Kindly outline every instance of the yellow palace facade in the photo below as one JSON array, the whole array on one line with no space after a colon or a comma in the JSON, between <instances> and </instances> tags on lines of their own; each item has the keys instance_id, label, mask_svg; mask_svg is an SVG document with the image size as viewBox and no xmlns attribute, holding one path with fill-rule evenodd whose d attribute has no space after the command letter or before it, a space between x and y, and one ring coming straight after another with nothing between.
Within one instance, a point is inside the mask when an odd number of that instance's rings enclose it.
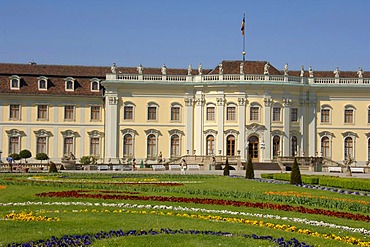
<instances>
[{"instance_id":1,"label":"yellow palace facade","mask_svg":"<svg viewBox=\"0 0 370 247\"><path fill-rule=\"evenodd\" d=\"M0 64L0 148L3 162L7 155L27 149L34 155L43 151L55 162L60 162L62 157L71 153L77 158L88 155L96 156L101 163L124 163L134 158L139 162L155 163L159 156L169 160L185 156L200 156L205 157L220 156L239 157L243 162L250 155L256 163L271 162L278 157L309 157L320 156L332 161L340 163L349 158L357 162L358 166L366 166L370 156L370 80L360 67L358 71L314 71L311 67L297 71L289 71L287 64L281 71L265 61L223 61L213 69L203 69L200 63L196 68L172 69L164 65L160 68L130 67L118 67L114 64L110 67L46 65L30 64Z\"/></svg>"}]
</instances>

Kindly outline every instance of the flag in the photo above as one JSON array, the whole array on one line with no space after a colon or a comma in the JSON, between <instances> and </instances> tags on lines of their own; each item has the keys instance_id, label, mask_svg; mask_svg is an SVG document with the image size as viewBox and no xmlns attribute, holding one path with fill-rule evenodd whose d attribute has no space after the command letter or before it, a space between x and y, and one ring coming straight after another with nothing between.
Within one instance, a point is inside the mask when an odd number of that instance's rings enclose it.
<instances>
[{"instance_id":1,"label":"flag","mask_svg":"<svg viewBox=\"0 0 370 247\"><path fill-rule=\"evenodd\" d=\"M245 26L245 16L243 16L243 19L241 25L241 31L243 36L244 36Z\"/></svg>"}]
</instances>

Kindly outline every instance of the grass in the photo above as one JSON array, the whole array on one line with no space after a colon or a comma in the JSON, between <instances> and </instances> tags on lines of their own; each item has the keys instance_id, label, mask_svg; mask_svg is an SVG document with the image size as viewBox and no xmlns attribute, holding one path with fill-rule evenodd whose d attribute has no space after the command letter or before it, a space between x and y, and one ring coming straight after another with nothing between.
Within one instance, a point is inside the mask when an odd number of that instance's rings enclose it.
<instances>
[{"instance_id":1,"label":"grass","mask_svg":"<svg viewBox=\"0 0 370 247\"><path fill-rule=\"evenodd\" d=\"M53 236L60 237L70 234L93 234L101 231L120 230L127 231L132 229L145 230L166 228L177 229L192 229L230 232L238 236L230 237L195 235L132 236L99 240L95 241L92 246L241 246L276 246L268 241L248 239L240 235L247 234L267 235L277 238L289 239L293 237L310 245L331 246L351 246L345 242L323 238L323 234L332 234L343 237L353 237L365 241L369 241L370 235L349 232L343 230L273 219L265 219L249 216L240 216L218 213L187 212L167 210L155 210L165 215L150 214L155 209L147 209L145 214L141 213L113 212L120 208L107 206L49 205L0 206L0 218L4 218L8 213L32 212L36 215L46 216L51 218L58 217L61 221L26 221L0 220L1 230L0 246L5 246L14 242L23 243L33 240L46 239ZM242 201L261 201L261 199L243 198L244 193L252 192L260 198L267 192L294 192L299 194L308 193L313 196L330 198L334 201L339 198L349 200L370 204L370 198L366 197L350 195L342 195L326 191L317 191L285 184L279 184L273 185L240 178L233 178L221 176L208 176L204 175L194 176L135 174L124 176L120 174L82 174L64 173L62 174L0 174L0 184L7 187L0 190L0 203L15 202L66 202L119 203L162 205L168 205L209 209L226 210L241 212L278 215L282 217L293 217L311 220L323 221L334 224L370 230L369 223L365 222L320 215L316 215L266 209L227 206L223 205L209 205L181 202L182 203L151 201L123 201L86 198L63 198L37 197L36 193L61 191L97 189L114 192L119 191L127 193L134 190L140 196L144 195L172 197L195 197ZM282 224L295 226L301 229L306 229L319 233L319 238L295 232L291 232L259 226L232 222L200 219L195 217L175 216L184 213L198 215L210 215L267 222L274 224ZM183 181L185 185L172 187L149 185L113 185L109 183L129 181L133 182L154 181ZM281 203L297 206L295 202L297 196L289 195L290 203ZM351 206L345 211L365 215L369 213L351 211ZM309 207L326 209L323 205ZM267 201L266 202L279 204L281 202ZM279 197L271 197L272 201ZM143 211L137 208L132 210ZM172 215L166 215L169 211Z\"/></svg>"}]
</instances>

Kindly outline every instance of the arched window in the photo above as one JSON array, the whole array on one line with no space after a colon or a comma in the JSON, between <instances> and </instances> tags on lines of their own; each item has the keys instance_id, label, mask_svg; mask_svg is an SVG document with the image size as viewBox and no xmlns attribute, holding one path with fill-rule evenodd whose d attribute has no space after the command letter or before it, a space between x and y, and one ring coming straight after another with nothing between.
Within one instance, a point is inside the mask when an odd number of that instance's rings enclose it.
<instances>
[{"instance_id":1,"label":"arched window","mask_svg":"<svg viewBox=\"0 0 370 247\"><path fill-rule=\"evenodd\" d=\"M207 146L206 155L211 155L215 154L214 150L215 146L214 137L213 135L208 135L206 139Z\"/></svg>"},{"instance_id":2,"label":"arched window","mask_svg":"<svg viewBox=\"0 0 370 247\"><path fill-rule=\"evenodd\" d=\"M180 139L178 135L176 134L175 134L171 136L171 157L179 157L180 155Z\"/></svg>"},{"instance_id":3,"label":"arched window","mask_svg":"<svg viewBox=\"0 0 370 247\"><path fill-rule=\"evenodd\" d=\"M292 156L296 156L297 152L297 145L298 141L297 143L297 138L296 136L292 136L291 141L291 154Z\"/></svg>"},{"instance_id":4,"label":"arched window","mask_svg":"<svg viewBox=\"0 0 370 247\"><path fill-rule=\"evenodd\" d=\"M368 140L368 161L370 161L370 137Z\"/></svg>"},{"instance_id":5,"label":"arched window","mask_svg":"<svg viewBox=\"0 0 370 247\"><path fill-rule=\"evenodd\" d=\"M275 158L279 156L280 152L280 137L278 136L274 136L273 139L273 157Z\"/></svg>"},{"instance_id":6,"label":"arched window","mask_svg":"<svg viewBox=\"0 0 370 247\"><path fill-rule=\"evenodd\" d=\"M147 138L147 157L150 158L155 158L157 153L157 149L156 136L153 134L149 134Z\"/></svg>"},{"instance_id":7,"label":"arched window","mask_svg":"<svg viewBox=\"0 0 370 247\"><path fill-rule=\"evenodd\" d=\"M321 139L321 148L322 156L325 157L330 157L330 146L329 137L325 136Z\"/></svg>"},{"instance_id":8,"label":"arched window","mask_svg":"<svg viewBox=\"0 0 370 247\"><path fill-rule=\"evenodd\" d=\"M353 158L353 141L352 137L346 137L344 141L344 156L345 160L350 159L348 158Z\"/></svg>"},{"instance_id":9,"label":"arched window","mask_svg":"<svg viewBox=\"0 0 370 247\"><path fill-rule=\"evenodd\" d=\"M227 135L227 156L235 156L235 137L233 135L229 135L228 137Z\"/></svg>"},{"instance_id":10,"label":"arched window","mask_svg":"<svg viewBox=\"0 0 370 247\"><path fill-rule=\"evenodd\" d=\"M125 157L129 157L133 155L133 139L131 134L126 134L125 136L124 134L123 149L123 156Z\"/></svg>"}]
</instances>

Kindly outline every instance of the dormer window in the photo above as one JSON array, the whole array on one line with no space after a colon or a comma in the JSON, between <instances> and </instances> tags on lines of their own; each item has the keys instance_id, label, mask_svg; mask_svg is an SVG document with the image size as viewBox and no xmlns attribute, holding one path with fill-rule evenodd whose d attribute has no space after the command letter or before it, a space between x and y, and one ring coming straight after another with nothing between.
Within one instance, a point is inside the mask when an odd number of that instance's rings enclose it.
<instances>
[{"instance_id":1,"label":"dormer window","mask_svg":"<svg viewBox=\"0 0 370 247\"><path fill-rule=\"evenodd\" d=\"M10 77L10 89L15 90L19 90L20 88L20 77L15 75L14 75Z\"/></svg>"},{"instance_id":2,"label":"dormer window","mask_svg":"<svg viewBox=\"0 0 370 247\"><path fill-rule=\"evenodd\" d=\"M100 90L100 86L99 79L95 78L91 79L91 92L99 92Z\"/></svg>"},{"instance_id":3,"label":"dormer window","mask_svg":"<svg viewBox=\"0 0 370 247\"><path fill-rule=\"evenodd\" d=\"M48 80L49 79L43 76L42 76L38 78L38 89L41 90L47 90L48 85L47 84Z\"/></svg>"},{"instance_id":4,"label":"dormer window","mask_svg":"<svg viewBox=\"0 0 370 247\"><path fill-rule=\"evenodd\" d=\"M71 77L67 77L65 80L65 90L68 91L74 91L74 86L75 88L74 82L75 80Z\"/></svg>"}]
</instances>

